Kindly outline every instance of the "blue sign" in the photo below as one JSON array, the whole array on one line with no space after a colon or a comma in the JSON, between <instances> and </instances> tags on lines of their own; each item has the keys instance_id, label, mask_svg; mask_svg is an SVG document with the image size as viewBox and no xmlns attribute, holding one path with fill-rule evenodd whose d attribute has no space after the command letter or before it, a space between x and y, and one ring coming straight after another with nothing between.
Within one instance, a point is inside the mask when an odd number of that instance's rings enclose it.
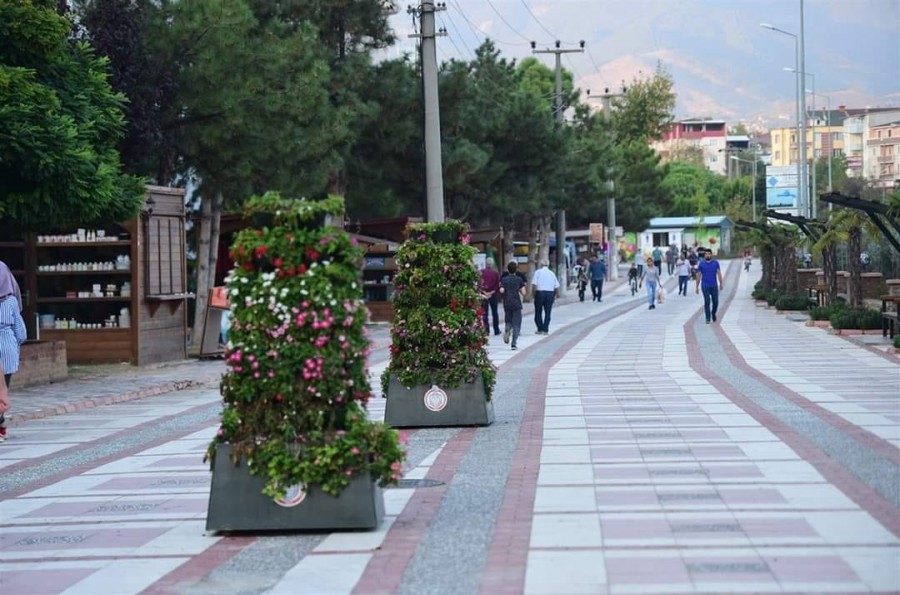
<instances>
[{"instance_id":1,"label":"blue sign","mask_svg":"<svg viewBox=\"0 0 900 595\"><path fill-rule=\"evenodd\" d=\"M798 200L798 192L796 187L790 188L766 188L766 202L767 208L774 209L793 209L797 208Z\"/></svg>"},{"instance_id":2,"label":"blue sign","mask_svg":"<svg viewBox=\"0 0 900 595\"><path fill-rule=\"evenodd\" d=\"M773 187L777 185L778 183L778 178L774 176L773 176L768 179L768 184Z\"/></svg>"}]
</instances>

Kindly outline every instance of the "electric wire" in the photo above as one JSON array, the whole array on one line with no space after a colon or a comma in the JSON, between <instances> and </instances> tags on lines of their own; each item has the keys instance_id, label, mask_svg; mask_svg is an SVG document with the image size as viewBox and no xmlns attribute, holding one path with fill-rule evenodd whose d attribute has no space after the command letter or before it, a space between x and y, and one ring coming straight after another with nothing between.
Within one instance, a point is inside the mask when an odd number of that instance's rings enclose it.
<instances>
[{"instance_id":1,"label":"electric wire","mask_svg":"<svg viewBox=\"0 0 900 595\"><path fill-rule=\"evenodd\" d=\"M456 9L469 26L476 38L479 34L484 38L504 45L517 46L529 45L529 41L515 42L511 42L507 40L500 39L484 31L470 20L462 9L461 5L450 0L450 2Z\"/></svg>"},{"instance_id":2,"label":"electric wire","mask_svg":"<svg viewBox=\"0 0 900 595\"><path fill-rule=\"evenodd\" d=\"M460 36L460 41L466 49L468 53L463 53L459 48L454 39L450 34L442 15L438 12L438 16L442 28L448 31L447 36L451 43L457 51L460 57L464 59L468 59L470 55L474 58L475 54L465 41L461 34ZM456 29L455 25L453 24L451 19L451 26Z\"/></svg>"},{"instance_id":3,"label":"electric wire","mask_svg":"<svg viewBox=\"0 0 900 595\"><path fill-rule=\"evenodd\" d=\"M543 30L554 39L558 39L555 34L546 27L543 24L537 17L526 2L524 0L520 0L522 4L526 9L531 16L539 26ZM575 42L560 40L564 43L569 44L574 44Z\"/></svg>"},{"instance_id":4,"label":"electric wire","mask_svg":"<svg viewBox=\"0 0 900 595\"><path fill-rule=\"evenodd\" d=\"M518 30L510 24L494 5L491 0L487 0L488 4L506 26L517 35L530 44L530 40L526 37Z\"/></svg>"}]
</instances>

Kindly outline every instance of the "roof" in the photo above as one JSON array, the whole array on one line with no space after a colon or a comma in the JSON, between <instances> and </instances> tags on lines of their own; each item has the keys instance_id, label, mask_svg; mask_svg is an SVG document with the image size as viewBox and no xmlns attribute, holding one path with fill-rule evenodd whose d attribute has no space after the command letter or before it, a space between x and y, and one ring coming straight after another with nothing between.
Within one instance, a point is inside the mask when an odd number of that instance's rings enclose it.
<instances>
[{"instance_id":1,"label":"roof","mask_svg":"<svg viewBox=\"0 0 900 595\"><path fill-rule=\"evenodd\" d=\"M651 219L648 228L676 228L697 227L701 226L708 227L719 227L732 225L727 216L720 215L718 216L694 217L660 217Z\"/></svg>"}]
</instances>

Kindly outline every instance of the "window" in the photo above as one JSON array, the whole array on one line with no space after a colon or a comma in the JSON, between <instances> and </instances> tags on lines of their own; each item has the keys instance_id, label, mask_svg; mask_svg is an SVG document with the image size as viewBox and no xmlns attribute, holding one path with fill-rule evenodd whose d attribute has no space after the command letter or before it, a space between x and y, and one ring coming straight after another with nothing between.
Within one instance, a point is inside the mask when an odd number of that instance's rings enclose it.
<instances>
[{"instance_id":1,"label":"window","mask_svg":"<svg viewBox=\"0 0 900 595\"><path fill-rule=\"evenodd\" d=\"M798 153L797 149L791 149L790 154L790 158L791 162L796 162Z\"/></svg>"},{"instance_id":2,"label":"window","mask_svg":"<svg viewBox=\"0 0 900 595\"><path fill-rule=\"evenodd\" d=\"M774 144L779 144L780 142L780 136L781 135L777 134L775 135L774 136Z\"/></svg>"},{"instance_id":3,"label":"window","mask_svg":"<svg viewBox=\"0 0 900 595\"><path fill-rule=\"evenodd\" d=\"M816 149L815 152L814 158L818 158L822 157L822 150L820 149Z\"/></svg>"},{"instance_id":4,"label":"window","mask_svg":"<svg viewBox=\"0 0 900 595\"><path fill-rule=\"evenodd\" d=\"M669 239L669 232L663 232L661 233L653 233L653 246L667 246L670 244Z\"/></svg>"},{"instance_id":5,"label":"window","mask_svg":"<svg viewBox=\"0 0 900 595\"><path fill-rule=\"evenodd\" d=\"M790 142L791 144L795 144L796 142L796 136L795 134L791 134L790 138Z\"/></svg>"},{"instance_id":6,"label":"window","mask_svg":"<svg viewBox=\"0 0 900 595\"><path fill-rule=\"evenodd\" d=\"M889 129L887 131L887 137L890 138L892 137L892 131L893 130Z\"/></svg>"},{"instance_id":7,"label":"window","mask_svg":"<svg viewBox=\"0 0 900 595\"><path fill-rule=\"evenodd\" d=\"M781 151L775 151L775 159L776 161L780 161L781 159Z\"/></svg>"},{"instance_id":8,"label":"window","mask_svg":"<svg viewBox=\"0 0 900 595\"><path fill-rule=\"evenodd\" d=\"M832 156L835 157L839 157L843 155L843 150L839 148L836 148L832 150Z\"/></svg>"},{"instance_id":9,"label":"window","mask_svg":"<svg viewBox=\"0 0 900 595\"><path fill-rule=\"evenodd\" d=\"M841 139L841 132L833 132L832 131L831 136L832 141L836 141Z\"/></svg>"}]
</instances>

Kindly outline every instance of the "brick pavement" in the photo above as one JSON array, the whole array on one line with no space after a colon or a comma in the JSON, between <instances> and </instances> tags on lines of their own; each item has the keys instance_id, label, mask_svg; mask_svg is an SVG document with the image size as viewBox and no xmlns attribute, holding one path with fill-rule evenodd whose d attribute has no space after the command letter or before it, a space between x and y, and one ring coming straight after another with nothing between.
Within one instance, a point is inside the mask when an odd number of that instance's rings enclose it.
<instances>
[{"instance_id":1,"label":"brick pavement","mask_svg":"<svg viewBox=\"0 0 900 595\"><path fill-rule=\"evenodd\" d=\"M413 464L404 477L439 479L439 487L386 491L386 523L375 532L223 538L202 532L209 478L201 456L216 427L217 391L200 388L22 423L3 450L0 494L0 589L6 594L255 593L450 593L899 592L900 584L898 508L888 484L897 476L897 448L900 443L900 362L756 306L747 296L755 278L731 267L719 325L698 324L699 296L674 296L654 311L619 289L601 304L559 303L549 337L534 335L528 317L518 353L493 337L488 351L501 372L496 424L486 428L417 431L411 444ZM371 416L383 415L383 400L375 399ZM375 378L386 362L370 365Z\"/></svg>"}]
</instances>

